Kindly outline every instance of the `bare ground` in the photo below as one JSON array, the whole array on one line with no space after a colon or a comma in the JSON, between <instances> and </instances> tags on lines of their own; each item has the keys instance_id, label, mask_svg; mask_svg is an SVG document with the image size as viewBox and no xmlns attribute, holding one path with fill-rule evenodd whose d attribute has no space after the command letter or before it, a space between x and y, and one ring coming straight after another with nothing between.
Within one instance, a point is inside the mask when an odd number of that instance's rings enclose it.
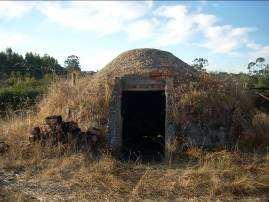
<instances>
[{"instance_id":1,"label":"bare ground","mask_svg":"<svg viewBox=\"0 0 269 202\"><path fill-rule=\"evenodd\" d=\"M47 167L42 170L29 172L29 170L22 167L0 169L0 201L89 201L93 200L98 201L108 200L125 201L155 200L194 201L232 201L236 200L245 201L268 201L269 195L268 182L268 160L260 164L253 164L253 162L245 162L239 166L234 167L234 162L229 164L229 159L224 161L219 158L216 163L210 160L208 164L200 165L194 162L190 162L179 165L167 165L157 164L149 165L125 163L120 162L109 159L102 160L98 163L91 163L87 162L83 166L84 159L80 156L66 157L60 160L50 162L51 166ZM224 159L230 158L230 154L225 152L217 154ZM83 167L87 164L90 167Z\"/></svg>"},{"instance_id":2,"label":"bare ground","mask_svg":"<svg viewBox=\"0 0 269 202\"><path fill-rule=\"evenodd\" d=\"M8 200L6 201L13 200L15 196L15 198L25 199L27 201L33 201L37 200L42 201L54 201L69 200L74 199L72 192L68 187L64 187L59 183L42 184L39 181L33 180L26 181L21 179L19 174L12 173L8 173L1 171L0 172L0 188L1 192L0 196L0 200Z\"/></svg>"}]
</instances>

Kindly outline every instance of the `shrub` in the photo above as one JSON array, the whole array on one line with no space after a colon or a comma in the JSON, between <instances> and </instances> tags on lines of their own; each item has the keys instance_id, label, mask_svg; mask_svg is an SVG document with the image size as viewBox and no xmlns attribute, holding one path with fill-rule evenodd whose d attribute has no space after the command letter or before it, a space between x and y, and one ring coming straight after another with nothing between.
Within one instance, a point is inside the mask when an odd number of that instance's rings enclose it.
<instances>
[{"instance_id":1,"label":"shrub","mask_svg":"<svg viewBox=\"0 0 269 202\"><path fill-rule=\"evenodd\" d=\"M40 96L46 90L48 83L48 81L43 80L28 79L24 80L15 82L11 86L5 87L0 88L0 110L2 114L1 115L14 111L19 110L23 110L32 106L36 104L36 101L39 95Z\"/></svg>"},{"instance_id":2,"label":"shrub","mask_svg":"<svg viewBox=\"0 0 269 202\"><path fill-rule=\"evenodd\" d=\"M260 76L258 79L256 86L256 88L269 88L269 74L265 74L265 75Z\"/></svg>"}]
</instances>

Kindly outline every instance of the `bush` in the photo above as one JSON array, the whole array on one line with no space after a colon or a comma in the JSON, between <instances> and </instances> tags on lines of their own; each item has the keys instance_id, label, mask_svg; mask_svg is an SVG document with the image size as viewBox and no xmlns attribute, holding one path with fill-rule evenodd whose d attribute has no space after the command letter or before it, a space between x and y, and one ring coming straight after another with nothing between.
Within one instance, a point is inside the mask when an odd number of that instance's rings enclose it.
<instances>
[{"instance_id":1,"label":"bush","mask_svg":"<svg viewBox=\"0 0 269 202\"><path fill-rule=\"evenodd\" d=\"M269 88L269 74L264 74L266 75L262 75L260 78L259 76L256 86L256 88Z\"/></svg>"},{"instance_id":2,"label":"bush","mask_svg":"<svg viewBox=\"0 0 269 202\"><path fill-rule=\"evenodd\" d=\"M9 110L13 110L12 111L20 109L26 108L35 104L37 96L40 95L41 92L37 90L30 89L30 90L19 91L11 90L8 89L3 91L0 94L0 107L1 111L5 112Z\"/></svg>"},{"instance_id":3,"label":"bush","mask_svg":"<svg viewBox=\"0 0 269 202\"><path fill-rule=\"evenodd\" d=\"M193 81L188 83L184 86L176 86L173 93L174 104L173 109L175 119L180 123L179 134L185 137L191 136L186 129L190 125L197 127L201 135L204 134L203 145L207 144L216 145L220 142L220 145L225 142L230 143L235 143L241 132L247 128L251 127L251 119L255 113L253 100L251 95L246 87L236 79L227 76L225 77L221 77L217 75L211 75L206 73L201 75ZM223 136L209 136L210 131L218 131L219 134L223 132L228 138L224 140Z\"/></svg>"},{"instance_id":4,"label":"bush","mask_svg":"<svg viewBox=\"0 0 269 202\"><path fill-rule=\"evenodd\" d=\"M33 106L36 102L37 97L43 93L47 87L47 81L39 81L32 79L15 83L11 86L2 88L0 88L0 107L1 115L5 114L9 111L13 111L20 110Z\"/></svg>"}]
</instances>

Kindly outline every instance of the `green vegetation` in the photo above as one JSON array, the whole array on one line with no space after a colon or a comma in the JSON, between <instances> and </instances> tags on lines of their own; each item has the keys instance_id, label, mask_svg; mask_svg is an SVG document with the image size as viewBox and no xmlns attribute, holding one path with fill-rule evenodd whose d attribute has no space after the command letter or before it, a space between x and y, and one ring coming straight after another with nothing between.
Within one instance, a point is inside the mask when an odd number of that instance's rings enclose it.
<instances>
[{"instance_id":1,"label":"green vegetation","mask_svg":"<svg viewBox=\"0 0 269 202\"><path fill-rule=\"evenodd\" d=\"M51 79L50 78L46 78L38 80L32 77L28 77L24 76L26 77L22 77L10 79L9 78L9 82L6 82L6 86L4 87L0 87L0 106L1 116L9 111L14 111L23 109L28 108L32 106L36 103L36 99L47 89L48 84L49 84Z\"/></svg>"},{"instance_id":2,"label":"green vegetation","mask_svg":"<svg viewBox=\"0 0 269 202\"><path fill-rule=\"evenodd\" d=\"M256 84L256 88L269 88L269 74L264 74L266 75L261 75L258 79Z\"/></svg>"},{"instance_id":3,"label":"green vegetation","mask_svg":"<svg viewBox=\"0 0 269 202\"><path fill-rule=\"evenodd\" d=\"M23 110L32 106L36 103L37 98L45 91L52 78L57 75L61 75L66 74L66 70L58 64L56 59L46 54L43 56L30 52L27 53L23 56L15 52L10 48L8 48L4 51L0 52L0 116L5 116L7 113L12 112L19 110Z\"/></svg>"},{"instance_id":4,"label":"green vegetation","mask_svg":"<svg viewBox=\"0 0 269 202\"><path fill-rule=\"evenodd\" d=\"M251 62L248 64L248 68L250 77L249 83L256 88L269 88L269 64L266 64L265 58L260 57L258 58L257 58L255 62Z\"/></svg>"},{"instance_id":5,"label":"green vegetation","mask_svg":"<svg viewBox=\"0 0 269 202\"><path fill-rule=\"evenodd\" d=\"M264 89L265 89L269 88L269 64L266 64L266 60L262 57L258 57L254 62L250 62L247 67L248 71L248 73L242 73L242 72L237 74L224 72L210 72L210 74L216 75L220 77L220 78L224 78L236 80L242 82L251 88ZM205 67L209 65L209 61L205 58L196 58L192 63L192 67L196 70L200 72L204 72L206 71Z\"/></svg>"},{"instance_id":6,"label":"green vegetation","mask_svg":"<svg viewBox=\"0 0 269 202\"><path fill-rule=\"evenodd\" d=\"M71 55L67 57L65 61L65 65L68 70L76 70L81 71L80 66L80 61L78 56L75 55Z\"/></svg>"},{"instance_id":7,"label":"green vegetation","mask_svg":"<svg viewBox=\"0 0 269 202\"><path fill-rule=\"evenodd\" d=\"M62 77L66 78L68 71L75 69L80 71L79 57L74 55L68 56L65 62L65 67L61 66L56 59L46 54L42 56L38 54L30 52L26 53L24 56L14 52L10 47L5 50L0 52L0 117L6 114L9 112L13 112L19 110L23 110L28 108L36 104L37 98L43 94L46 90L50 82L57 78Z\"/></svg>"},{"instance_id":8,"label":"green vegetation","mask_svg":"<svg viewBox=\"0 0 269 202\"><path fill-rule=\"evenodd\" d=\"M204 67L209 65L209 63L207 59L203 58L196 58L193 62L192 66L198 71L206 71L204 68Z\"/></svg>"},{"instance_id":9,"label":"green vegetation","mask_svg":"<svg viewBox=\"0 0 269 202\"><path fill-rule=\"evenodd\" d=\"M39 55L31 52L26 53L25 56L23 56L15 52L10 48L8 48L4 51L0 52L0 80L5 80L9 78L10 76L17 75L28 76L33 77L37 79L42 79L47 74L63 74L65 73L65 69L60 65L56 59L46 54L42 56Z\"/></svg>"}]
</instances>

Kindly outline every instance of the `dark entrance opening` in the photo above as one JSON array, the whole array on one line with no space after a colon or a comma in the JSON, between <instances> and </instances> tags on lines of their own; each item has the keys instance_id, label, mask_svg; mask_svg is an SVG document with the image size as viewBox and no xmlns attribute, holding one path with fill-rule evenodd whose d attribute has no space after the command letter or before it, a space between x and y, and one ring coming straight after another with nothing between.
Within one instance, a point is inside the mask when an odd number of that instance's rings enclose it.
<instances>
[{"instance_id":1,"label":"dark entrance opening","mask_svg":"<svg viewBox=\"0 0 269 202\"><path fill-rule=\"evenodd\" d=\"M161 160L164 154L165 144L165 91L124 91L122 95L122 109L121 109L123 121L122 132L122 153L125 159L129 159L133 160L140 159L148 161L152 160L157 161Z\"/></svg>"}]
</instances>

